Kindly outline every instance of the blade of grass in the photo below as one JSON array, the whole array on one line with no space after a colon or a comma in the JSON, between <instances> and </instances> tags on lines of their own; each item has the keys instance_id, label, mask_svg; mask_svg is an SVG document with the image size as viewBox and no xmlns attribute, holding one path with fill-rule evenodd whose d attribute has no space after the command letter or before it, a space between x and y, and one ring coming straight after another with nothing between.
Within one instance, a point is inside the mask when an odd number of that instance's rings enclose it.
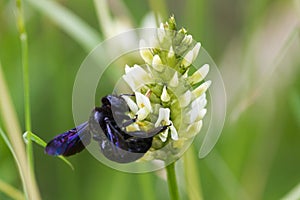
<instances>
[{"instance_id":1,"label":"blade of grass","mask_svg":"<svg viewBox=\"0 0 300 200\"><path fill-rule=\"evenodd\" d=\"M30 4L30 5L51 19L57 26L63 30L82 46L89 53L95 46L101 42L101 39L99 33L91 27L80 18L69 10L60 5L54 1L44 0L27 0Z\"/></svg>"},{"instance_id":2,"label":"blade of grass","mask_svg":"<svg viewBox=\"0 0 300 200\"><path fill-rule=\"evenodd\" d=\"M1 63L0 64L0 92L1 96L0 101L0 115L2 119L4 125L6 129L7 134L12 147L14 149L16 162L19 163L19 172L21 176L23 182L24 192L27 198L31 200L39 200L40 198L39 192L34 178L33 180L30 174L28 166L26 153L24 144L22 138L22 134L14 107L13 106L11 98L8 91L6 82L3 75Z\"/></svg>"},{"instance_id":3,"label":"blade of grass","mask_svg":"<svg viewBox=\"0 0 300 200\"><path fill-rule=\"evenodd\" d=\"M292 190L283 197L282 200L299 200L300 198L300 182L299 184L295 186Z\"/></svg>"},{"instance_id":4,"label":"blade of grass","mask_svg":"<svg viewBox=\"0 0 300 200\"><path fill-rule=\"evenodd\" d=\"M112 23L113 25L112 19L109 12L109 7L107 3L107 0L94 0L94 3L95 7L98 17L99 24L101 28L103 34L105 38L108 38L113 32L112 28L113 30Z\"/></svg>"},{"instance_id":5,"label":"blade of grass","mask_svg":"<svg viewBox=\"0 0 300 200\"><path fill-rule=\"evenodd\" d=\"M224 160L223 159L221 155L215 150L210 153L210 154L209 158L205 159L204 161L210 170L219 182L221 186L227 194L228 198L231 199L241 199L246 200L251 199L246 191L240 183L235 175ZM237 195L239 195L239 198L237 198Z\"/></svg>"},{"instance_id":6,"label":"blade of grass","mask_svg":"<svg viewBox=\"0 0 300 200\"><path fill-rule=\"evenodd\" d=\"M297 123L300 128L300 96L297 92L295 88L290 94L290 98L288 99L291 101L289 101L292 113L294 113L294 117L298 123Z\"/></svg>"},{"instance_id":7,"label":"blade of grass","mask_svg":"<svg viewBox=\"0 0 300 200\"><path fill-rule=\"evenodd\" d=\"M4 182L0 179L0 191L1 191L5 194L11 198L15 200L24 200L25 198L23 194L18 190L10 185Z\"/></svg>"},{"instance_id":8,"label":"blade of grass","mask_svg":"<svg viewBox=\"0 0 300 200\"><path fill-rule=\"evenodd\" d=\"M22 0L17 0L16 3L16 9L17 25L19 33L19 36L21 44L21 53L22 63L23 77L24 99L25 126L26 132L29 137L31 134L31 123L30 100L30 95L29 76L28 53L28 44L27 35L24 17L23 2ZM34 158L33 154L32 141L28 140L26 144L27 162L28 177L31 181L33 185L32 190L32 194L36 195L32 197L28 196L29 199L33 198L37 200L41 198L39 194L35 176L34 171Z\"/></svg>"},{"instance_id":9,"label":"blade of grass","mask_svg":"<svg viewBox=\"0 0 300 200\"><path fill-rule=\"evenodd\" d=\"M186 186L187 192L189 199L198 200L203 200L201 187L199 174L197 168L196 162L197 156L195 155L195 151L193 145L190 146L190 147L184 155L183 157L184 161L185 178L186 182Z\"/></svg>"},{"instance_id":10,"label":"blade of grass","mask_svg":"<svg viewBox=\"0 0 300 200\"><path fill-rule=\"evenodd\" d=\"M30 101L29 80L29 76L28 55L28 45L27 34L24 19L23 6L23 2L22 0L18 0L16 1L17 21L17 25L19 32L19 36L21 44L21 56L22 60L23 78L24 98L25 128L28 136L30 136L31 132L31 122L30 105ZM34 162L32 145L32 141L28 140L26 144L27 156L29 167L29 174L33 180L34 178L35 180L34 169Z\"/></svg>"},{"instance_id":11,"label":"blade of grass","mask_svg":"<svg viewBox=\"0 0 300 200\"><path fill-rule=\"evenodd\" d=\"M24 186L25 181L24 179L24 175L23 177L21 166L16 154L9 140L6 135L3 131L1 127L0 128L0 134L3 139L4 143L6 144L13 156L18 168L23 185L23 188ZM18 191L14 191L14 188L13 188L2 181L0 179L0 191L4 192L4 193L13 198L18 199L24 199L24 196ZM25 188L24 189L24 191L26 191Z\"/></svg>"},{"instance_id":12,"label":"blade of grass","mask_svg":"<svg viewBox=\"0 0 300 200\"><path fill-rule=\"evenodd\" d=\"M249 98L246 98L241 101L236 105L235 105L231 115L231 118L234 120L238 119L241 114L245 111L252 105L253 105L260 96L263 93L267 86L272 83L272 77L278 68L282 64L281 62L289 52L292 46L298 43L299 45L300 31L300 27L295 27L293 31L291 31L291 32L284 42L282 46L279 50L276 57L275 58L270 66L272 66L273 67L266 66L266 68L270 68L270 69L267 75L262 79L255 81L255 85L246 96Z\"/></svg>"}]
</instances>

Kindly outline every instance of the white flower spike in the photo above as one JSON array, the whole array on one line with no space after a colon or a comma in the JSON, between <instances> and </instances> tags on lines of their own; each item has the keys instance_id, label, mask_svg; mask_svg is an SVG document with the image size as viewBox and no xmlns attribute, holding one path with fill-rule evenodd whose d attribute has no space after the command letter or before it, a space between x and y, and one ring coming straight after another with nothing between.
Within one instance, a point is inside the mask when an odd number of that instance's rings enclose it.
<instances>
[{"instance_id":1,"label":"white flower spike","mask_svg":"<svg viewBox=\"0 0 300 200\"><path fill-rule=\"evenodd\" d=\"M154 136L151 148L150 148L142 159L148 160L159 159L165 161L178 157L184 148L201 129L203 123L203 119L207 112L206 105L207 105L206 92L211 85L211 81L202 82L209 72L209 65L205 64L191 75L189 72L192 71L191 66L196 59L201 49L201 43L193 41L193 37L183 28L178 30L173 16L165 23L161 23L159 28L154 36L148 39L147 44L156 44L153 46L149 47L144 40L140 40L140 54L147 67L142 67L138 65L131 66L125 65L125 74L123 78L128 84L136 97L126 96L122 96L125 100L130 110L129 116L137 116L136 122L125 128L132 131L147 131L157 127L166 126L163 131ZM195 88L194 88L198 83L202 83Z\"/></svg>"}]
</instances>

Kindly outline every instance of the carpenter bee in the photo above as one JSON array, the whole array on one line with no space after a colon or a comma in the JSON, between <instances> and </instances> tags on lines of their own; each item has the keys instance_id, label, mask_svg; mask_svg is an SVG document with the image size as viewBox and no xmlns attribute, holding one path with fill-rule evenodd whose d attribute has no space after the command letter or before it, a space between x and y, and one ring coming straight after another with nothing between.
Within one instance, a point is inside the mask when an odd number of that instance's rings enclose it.
<instances>
[{"instance_id":1,"label":"carpenter bee","mask_svg":"<svg viewBox=\"0 0 300 200\"><path fill-rule=\"evenodd\" d=\"M152 145L152 141L154 136L166 130L169 125L163 126L159 126L148 131L138 131L126 132L126 127L135 122L137 117L131 118L125 113L129 111L129 108L125 100L121 96L113 95L108 95L102 98L102 107L95 107L92 112L88 121L72 129L57 136L48 143L45 149L45 153L55 156L61 155L66 156L70 156L80 152L86 147L84 146L91 142L91 138L99 143L100 150L105 157L112 161L120 163L127 163L132 162L140 158L149 150Z\"/></svg>"}]
</instances>

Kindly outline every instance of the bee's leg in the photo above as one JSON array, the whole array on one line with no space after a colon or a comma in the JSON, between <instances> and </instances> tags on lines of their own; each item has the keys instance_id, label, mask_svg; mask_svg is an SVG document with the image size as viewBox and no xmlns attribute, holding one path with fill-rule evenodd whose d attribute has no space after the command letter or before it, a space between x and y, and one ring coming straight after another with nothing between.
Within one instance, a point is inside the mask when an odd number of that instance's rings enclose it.
<instances>
[{"instance_id":1,"label":"bee's leg","mask_svg":"<svg viewBox=\"0 0 300 200\"><path fill-rule=\"evenodd\" d=\"M121 94L120 97L125 96L135 96L135 94Z\"/></svg>"},{"instance_id":2,"label":"bee's leg","mask_svg":"<svg viewBox=\"0 0 300 200\"><path fill-rule=\"evenodd\" d=\"M124 128L134 123L135 121L136 123L137 118L137 114L135 117L124 122L123 121L122 128Z\"/></svg>"},{"instance_id":3,"label":"bee's leg","mask_svg":"<svg viewBox=\"0 0 300 200\"><path fill-rule=\"evenodd\" d=\"M135 137L144 138L149 138L154 136L164 131L170 126L172 125L170 124L171 125L159 126L154 128L148 131L138 131L126 132L127 134Z\"/></svg>"}]
</instances>

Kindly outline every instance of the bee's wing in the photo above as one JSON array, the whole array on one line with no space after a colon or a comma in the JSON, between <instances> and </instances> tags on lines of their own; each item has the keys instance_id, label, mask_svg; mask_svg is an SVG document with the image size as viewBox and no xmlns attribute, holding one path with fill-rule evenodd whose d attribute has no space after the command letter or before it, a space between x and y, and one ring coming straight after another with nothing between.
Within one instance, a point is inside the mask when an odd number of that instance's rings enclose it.
<instances>
[{"instance_id":1,"label":"bee's wing","mask_svg":"<svg viewBox=\"0 0 300 200\"><path fill-rule=\"evenodd\" d=\"M80 152L86 147L84 146L90 143L91 136L90 133L88 129L88 122L86 122L74 128L57 136L52 140L48 143L45 149L45 153L55 156L63 155L64 156L69 156Z\"/></svg>"}]
</instances>

